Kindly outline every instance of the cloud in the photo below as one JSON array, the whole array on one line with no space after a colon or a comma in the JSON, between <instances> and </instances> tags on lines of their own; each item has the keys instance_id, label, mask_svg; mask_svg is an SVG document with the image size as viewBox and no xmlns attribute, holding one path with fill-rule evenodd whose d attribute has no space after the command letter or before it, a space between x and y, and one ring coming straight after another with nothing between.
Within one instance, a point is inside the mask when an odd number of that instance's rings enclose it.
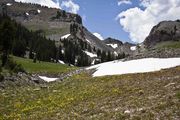
<instances>
[{"instance_id":1,"label":"cloud","mask_svg":"<svg viewBox=\"0 0 180 120\"><path fill-rule=\"evenodd\" d=\"M118 2L118 6L122 5L123 4L132 4L131 0L119 0Z\"/></svg>"},{"instance_id":2,"label":"cloud","mask_svg":"<svg viewBox=\"0 0 180 120\"><path fill-rule=\"evenodd\" d=\"M49 7L54 8L60 8L59 3L59 1L57 0L56 1L55 3L53 0L14 0L17 2L29 3L33 3L40 4L40 5Z\"/></svg>"},{"instance_id":3,"label":"cloud","mask_svg":"<svg viewBox=\"0 0 180 120\"><path fill-rule=\"evenodd\" d=\"M101 34L97 33L94 33L92 34L101 40L105 40L104 39Z\"/></svg>"},{"instance_id":4,"label":"cloud","mask_svg":"<svg viewBox=\"0 0 180 120\"><path fill-rule=\"evenodd\" d=\"M143 10L137 7L128 9L128 10L121 12L117 17L118 20L119 18L120 23L125 31L129 33L129 37L130 37L132 41L139 43L143 42L144 40L148 35L153 26L157 24L161 21L168 20L175 20L180 18L180 13L179 15L180 7L180 1L178 0L140 0L140 5L145 8Z\"/></svg>"},{"instance_id":5,"label":"cloud","mask_svg":"<svg viewBox=\"0 0 180 120\"><path fill-rule=\"evenodd\" d=\"M142 6L146 7L150 5L151 1L152 0L139 0L141 1L140 6Z\"/></svg>"},{"instance_id":6,"label":"cloud","mask_svg":"<svg viewBox=\"0 0 180 120\"><path fill-rule=\"evenodd\" d=\"M67 1L62 1L61 6L62 8L66 8L69 12L77 14L78 10L79 12L80 6L79 5L75 3L71 0L65 0Z\"/></svg>"}]
</instances>

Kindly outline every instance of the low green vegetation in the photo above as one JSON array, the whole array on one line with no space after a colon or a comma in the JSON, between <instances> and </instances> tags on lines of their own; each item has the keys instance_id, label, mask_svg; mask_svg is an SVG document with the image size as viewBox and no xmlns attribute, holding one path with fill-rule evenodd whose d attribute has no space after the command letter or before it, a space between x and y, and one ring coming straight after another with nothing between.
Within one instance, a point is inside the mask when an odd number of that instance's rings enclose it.
<instances>
[{"instance_id":1,"label":"low green vegetation","mask_svg":"<svg viewBox=\"0 0 180 120\"><path fill-rule=\"evenodd\" d=\"M106 120L113 119L122 120L126 119L137 120L141 119L144 120L165 119L174 119L180 117L179 110L180 105L179 102L179 92L180 78L179 74L180 72L180 67L164 70L158 72L139 74L133 74L117 76L110 76L93 78L86 73L74 76L61 82L57 82L51 83L45 85L27 86L10 87L0 90L0 119L5 119L12 120L17 119L40 120L40 119L47 120L63 120L72 119L83 120L89 119Z\"/></svg>"},{"instance_id":2,"label":"low green vegetation","mask_svg":"<svg viewBox=\"0 0 180 120\"><path fill-rule=\"evenodd\" d=\"M67 65L60 64L47 62L40 61L39 63L38 60L35 64L32 59L28 59L17 57L14 56L13 58L16 62L18 64L22 65L22 66L25 70L26 71L32 73L54 73L52 74L61 73L70 72L68 71L76 69L76 67L71 67Z\"/></svg>"},{"instance_id":3,"label":"low green vegetation","mask_svg":"<svg viewBox=\"0 0 180 120\"><path fill-rule=\"evenodd\" d=\"M2 66L2 57L1 56L2 56L0 53L0 75L1 76L4 76L2 75L5 73L12 73L25 72L25 71L21 64L16 63L16 61L14 61L13 57L8 57L8 58L4 66ZM2 81L3 79L2 80L1 77L0 78Z\"/></svg>"},{"instance_id":4,"label":"low green vegetation","mask_svg":"<svg viewBox=\"0 0 180 120\"><path fill-rule=\"evenodd\" d=\"M180 48L180 41L176 41L172 42L166 42L160 43L154 47L158 48L169 48L176 49Z\"/></svg>"},{"instance_id":5,"label":"low green vegetation","mask_svg":"<svg viewBox=\"0 0 180 120\"><path fill-rule=\"evenodd\" d=\"M67 34L68 33L69 33L68 29L69 30L68 26L67 28L60 28L54 29L56 28L52 29L46 29L44 30L46 35L50 35L57 34L62 36Z\"/></svg>"},{"instance_id":6,"label":"low green vegetation","mask_svg":"<svg viewBox=\"0 0 180 120\"><path fill-rule=\"evenodd\" d=\"M68 27L60 28L51 28L48 26L46 25L49 23L44 22L46 23L42 23L41 25L35 23L33 24L27 24L26 26L29 30L36 31L40 29L40 27L43 31L42 32L46 34L44 35L50 35L55 34L64 35L68 33L69 33L69 28Z\"/></svg>"},{"instance_id":7,"label":"low green vegetation","mask_svg":"<svg viewBox=\"0 0 180 120\"><path fill-rule=\"evenodd\" d=\"M176 93L177 98L180 100L180 91Z\"/></svg>"}]
</instances>

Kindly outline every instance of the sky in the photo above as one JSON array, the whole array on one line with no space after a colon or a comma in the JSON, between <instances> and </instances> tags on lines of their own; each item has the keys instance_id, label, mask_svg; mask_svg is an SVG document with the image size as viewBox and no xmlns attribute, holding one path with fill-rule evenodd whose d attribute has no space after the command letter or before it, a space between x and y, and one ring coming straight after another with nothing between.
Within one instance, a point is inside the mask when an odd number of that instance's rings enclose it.
<instances>
[{"instance_id":1,"label":"sky","mask_svg":"<svg viewBox=\"0 0 180 120\"><path fill-rule=\"evenodd\" d=\"M52 7L63 9L69 12L81 15L83 22L84 26L102 40L108 37L116 38L124 42L140 43L144 41L144 40L148 35L153 26L157 25L160 22L166 20L175 20L180 19L180 14L177 12L180 11L180 0L14 0L16 1L36 3L47 6Z\"/></svg>"}]
</instances>

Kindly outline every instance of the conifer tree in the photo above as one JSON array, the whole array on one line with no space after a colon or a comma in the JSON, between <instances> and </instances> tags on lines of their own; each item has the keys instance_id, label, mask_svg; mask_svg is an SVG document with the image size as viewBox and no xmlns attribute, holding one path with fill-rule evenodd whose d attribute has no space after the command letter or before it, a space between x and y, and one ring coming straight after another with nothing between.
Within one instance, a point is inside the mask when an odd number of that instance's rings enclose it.
<instances>
[{"instance_id":1,"label":"conifer tree","mask_svg":"<svg viewBox=\"0 0 180 120\"><path fill-rule=\"evenodd\" d=\"M3 51L2 58L2 65L3 67L6 63L8 59L9 52L10 52L12 48L12 44L15 34L15 29L12 23L9 18L6 17L2 24L1 23L0 30L0 37L2 45L2 53Z\"/></svg>"}]
</instances>

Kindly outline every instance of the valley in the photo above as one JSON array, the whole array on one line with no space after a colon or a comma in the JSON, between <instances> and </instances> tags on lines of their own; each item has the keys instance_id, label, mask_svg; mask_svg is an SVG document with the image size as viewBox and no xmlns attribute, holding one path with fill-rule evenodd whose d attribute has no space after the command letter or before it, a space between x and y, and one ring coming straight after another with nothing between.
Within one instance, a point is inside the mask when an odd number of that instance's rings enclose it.
<instances>
[{"instance_id":1,"label":"valley","mask_svg":"<svg viewBox=\"0 0 180 120\"><path fill-rule=\"evenodd\" d=\"M110 37L104 38L100 38L88 29L83 22L83 17L77 14L66 11L62 9L54 8L31 3L17 2L13 0L1 0L0 3L0 120L179 120L180 118L180 20L161 21L152 28L148 36L140 43L132 43Z\"/></svg>"}]
</instances>

